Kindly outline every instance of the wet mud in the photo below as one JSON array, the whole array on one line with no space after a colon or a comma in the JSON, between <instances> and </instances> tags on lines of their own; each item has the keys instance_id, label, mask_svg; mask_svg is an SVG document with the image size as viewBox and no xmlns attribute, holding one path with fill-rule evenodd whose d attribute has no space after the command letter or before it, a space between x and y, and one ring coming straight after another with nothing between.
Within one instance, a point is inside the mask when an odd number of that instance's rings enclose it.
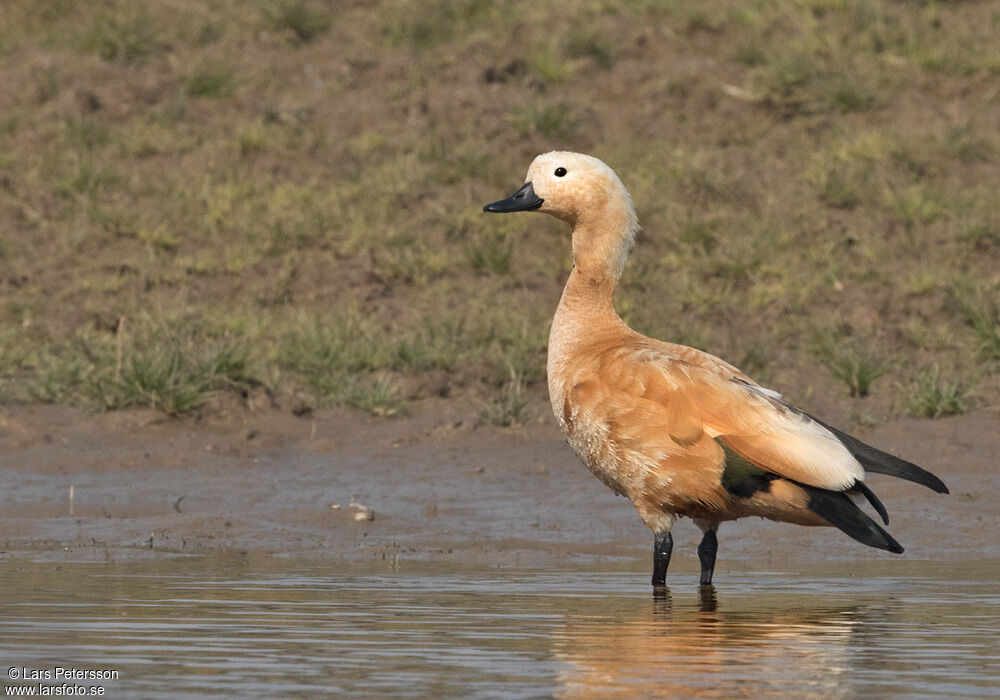
<instances>
[{"instance_id":1,"label":"wet mud","mask_svg":"<svg viewBox=\"0 0 1000 700\"><path fill-rule=\"evenodd\" d=\"M265 410L183 422L144 411L88 415L64 407L38 406L7 408L0 415L0 549L8 556L67 561L117 560L212 552L257 552L310 557L451 562L477 566L554 567L614 562L625 569L645 570L652 538L627 502L597 482L575 458L551 422L508 429L479 426L444 402L427 404L415 416L396 420L375 419L345 411L330 411L302 418ZM994 480L1000 454L1000 414L982 410L976 414L937 421L906 420L857 433L865 440L912 460L942 476L953 493L944 497L912 484L873 474L868 481L890 510L890 530L908 551L899 557L862 546L831 528L803 528L751 519L722 525L717 580L724 580L727 567L796 567L832 562L879 562L887 574L913 560L975 561L1000 558L1000 544L991 532L1000 512ZM700 532L683 520L675 528L675 555L668 580L691 575L698 569L694 552Z\"/></svg>"}]
</instances>

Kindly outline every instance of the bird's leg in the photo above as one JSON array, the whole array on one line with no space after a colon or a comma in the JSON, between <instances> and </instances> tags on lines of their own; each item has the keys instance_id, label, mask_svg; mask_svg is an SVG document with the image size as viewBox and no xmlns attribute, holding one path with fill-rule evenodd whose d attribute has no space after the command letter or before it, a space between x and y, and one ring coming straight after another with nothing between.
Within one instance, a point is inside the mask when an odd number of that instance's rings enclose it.
<instances>
[{"instance_id":1,"label":"bird's leg","mask_svg":"<svg viewBox=\"0 0 1000 700\"><path fill-rule=\"evenodd\" d=\"M661 532L655 533L653 557L653 572L651 584L655 587L665 586L665 579L667 570L671 556L673 544L672 536L669 530Z\"/></svg>"},{"instance_id":2,"label":"bird's leg","mask_svg":"<svg viewBox=\"0 0 1000 700\"><path fill-rule=\"evenodd\" d=\"M716 532L714 528L709 528L705 530L703 538L697 549L699 558L701 565L701 571L700 582L702 586L711 586L718 546L718 542Z\"/></svg>"},{"instance_id":3,"label":"bird's leg","mask_svg":"<svg viewBox=\"0 0 1000 700\"><path fill-rule=\"evenodd\" d=\"M700 608L701 612L716 612L718 608L718 602L715 587L710 584L699 586L699 594Z\"/></svg>"},{"instance_id":4,"label":"bird's leg","mask_svg":"<svg viewBox=\"0 0 1000 700\"><path fill-rule=\"evenodd\" d=\"M669 587L662 585L653 587L653 609L654 615L670 615L672 608L672 601Z\"/></svg>"}]
</instances>

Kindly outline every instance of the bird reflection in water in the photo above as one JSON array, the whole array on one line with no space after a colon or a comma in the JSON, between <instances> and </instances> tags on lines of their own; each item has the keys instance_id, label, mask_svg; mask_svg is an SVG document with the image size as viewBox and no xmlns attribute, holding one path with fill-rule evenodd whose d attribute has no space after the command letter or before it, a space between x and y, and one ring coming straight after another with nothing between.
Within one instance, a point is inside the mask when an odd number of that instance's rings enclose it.
<instances>
[{"instance_id":1,"label":"bird reflection in water","mask_svg":"<svg viewBox=\"0 0 1000 700\"><path fill-rule=\"evenodd\" d=\"M886 616L885 608L818 606L812 595L805 606L798 596L741 596L738 591L727 590L721 601L715 586L701 586L694 601L687 592L673 596L668 587L656 587L652 601L629 598L627 608L568 616L564 627L554 635L555 657L565 664L555 696L566 698L614 697L624 694L652 697L804 697L842 693L849 672L853 633L865 623Z\"/></svg>"},{"instance_id":2,"label":"bird reflection in water","mask_svg":"<svg viewBox=\"0 0 1000 700\"><path fill-rule=\"evenodd\" d=\"M653 590L653 597L654 605L653 609L655 614L669 614L672 606L672 599L670 593L670 589L666 586L655 586ZM699 604L701 612L716 612L718 605L718 599L715 586L711 584L699 586Z\"/></svg>"}]
</instances>

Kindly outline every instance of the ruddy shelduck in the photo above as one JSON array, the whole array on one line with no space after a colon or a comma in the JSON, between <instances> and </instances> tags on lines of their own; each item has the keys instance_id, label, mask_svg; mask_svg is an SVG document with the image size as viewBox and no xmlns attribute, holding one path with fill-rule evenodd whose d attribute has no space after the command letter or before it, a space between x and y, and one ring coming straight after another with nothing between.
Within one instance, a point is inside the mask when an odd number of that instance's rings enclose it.
<instances>
[{"instance_id":1,"label":"ruddy shelduck","mask_svg":"<svg viewBox=\"0 0 1000 700\"><path fill-rule=\"evenodd\" d=\"M897 541L858 507L865 499L888 525L886 509L864 481L866 471L892 475L947 494L947 486L929 471L866 444L787 403L778 392L760 386L739 369L701 350L648 338L630 329L614 310L613 295L639 226L629 193L615 172L599 159L571 152L551 152L538 156L530 166L524 185L509 197L483 207L485 212L537 211L555 216L572 226L572 267L550 330L547 367L549 393L555 417L573 450L604 484L631 500L641 519L654 532L653 585L663 587L672 549L671 527L678 517L691 517L705 534L698 548L702 585L711 584L717 549L717 529L721 522L751 516L798 524L835 526L859 542L895 553L904 551Z\"/></svg>"}]
</instances>

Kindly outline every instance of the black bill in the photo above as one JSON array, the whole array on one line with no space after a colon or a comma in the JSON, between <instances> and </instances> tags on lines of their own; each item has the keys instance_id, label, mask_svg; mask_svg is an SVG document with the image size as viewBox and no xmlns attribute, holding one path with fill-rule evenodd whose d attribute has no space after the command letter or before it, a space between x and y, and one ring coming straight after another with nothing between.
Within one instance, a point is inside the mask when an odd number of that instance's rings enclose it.
<instances>
[{"instance_id":1,"label":"black bill","mask_svg":"<svg viewBox=\"0 0 1000 700\"><path fill-rule=\"evenodd\" d=\"M537 209L542 205L544 200L535 195L531 181L524 185L508 198L491 203L484 206L483 211L493 213L504 213L531 210Z\"/></svg>"}]
</instances>

